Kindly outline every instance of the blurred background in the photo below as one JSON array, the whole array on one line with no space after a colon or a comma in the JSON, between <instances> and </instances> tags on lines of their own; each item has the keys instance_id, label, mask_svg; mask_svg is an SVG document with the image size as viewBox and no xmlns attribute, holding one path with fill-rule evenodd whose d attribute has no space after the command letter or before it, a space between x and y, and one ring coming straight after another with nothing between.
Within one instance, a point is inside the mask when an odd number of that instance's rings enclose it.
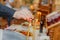
<instances>
[{"instance_id":1,"label":"blurred background","mask_svg":"<svg viewBox=\"0 0 60 40\"><path fill-rule=\"evenodd\" d=\"M10 8L15 10L20 10L20 9L25 7L28 8L32 13L33 14L35 19L34 19L34 23L33 22L31 22L32 25L31 25L33 27L33 26L36 26L34 27L35 29L34 30L39 30L40 31L40 27L41 27L41 21L44 21L44 23L43 23L44 25L43 25L46 29L49 29L47 30L48 32L46 33L47 35L50 36L50 40L60 40L60 32L59 31L60 31L60 0L0 0L0 3L2 3L4 5ZM12 18L10 24L13 25L13 28L14 28L14 25L22 25L22 26L25 26L25 27L29 25L28 22L26 20L20 19L19 20ZM7 17L0 17L0 29L4 29L8 27ZM27 35L27 31L25 32L25 31L19 31L19 30L16 30L24 34L24 35ZM30 37L32 35L32 33L30 33ZM25 23L26 21L27 23ZM15 26L16 28L17 26ZM34 23L36 23L34 24ZM57 15L57 16L56 16ZM14 25L13 24L14 24ZM24 28L24 27L23 27ZM31 28L32 29L32 28ZM37 34L37 33L36 33Z\"/></svg>"}]
</instances>

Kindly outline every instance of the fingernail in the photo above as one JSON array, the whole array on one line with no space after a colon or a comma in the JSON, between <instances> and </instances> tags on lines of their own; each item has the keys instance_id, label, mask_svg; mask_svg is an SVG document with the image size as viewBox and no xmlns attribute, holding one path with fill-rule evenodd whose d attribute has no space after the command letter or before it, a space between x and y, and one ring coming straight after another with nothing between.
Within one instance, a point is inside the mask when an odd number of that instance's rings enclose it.
<instances>
[{"instance_id":1,"label":"fingernail","mask_svg":"<svg viewBox=\"0 0 60 40\"><path fill-rule=\"evenodd\" d=\"M29 22L33 21L31 20L33 19L29 19Z\"/></svg>"}]
</instances>

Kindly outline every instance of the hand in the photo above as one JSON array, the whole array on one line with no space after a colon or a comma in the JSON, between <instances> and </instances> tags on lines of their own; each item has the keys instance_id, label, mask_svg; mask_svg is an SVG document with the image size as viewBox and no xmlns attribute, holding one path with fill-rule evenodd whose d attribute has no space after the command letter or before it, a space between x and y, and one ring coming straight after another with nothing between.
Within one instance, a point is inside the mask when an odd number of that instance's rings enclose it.
<instances>
[{"instance_id":1,"label":"hand","mask_svg":"<svg viewBox=\"0 0 60 40\"><path fill-rule=\"evenodd\" d=\"M19 19L23 19L29 21L31 21L33 18L34 20L34 18L31 12L29 11L25 12L27 11L23 11L19 10L20 11L16 11L13 16L14 18Z\"/></svg>"}]
</instances>

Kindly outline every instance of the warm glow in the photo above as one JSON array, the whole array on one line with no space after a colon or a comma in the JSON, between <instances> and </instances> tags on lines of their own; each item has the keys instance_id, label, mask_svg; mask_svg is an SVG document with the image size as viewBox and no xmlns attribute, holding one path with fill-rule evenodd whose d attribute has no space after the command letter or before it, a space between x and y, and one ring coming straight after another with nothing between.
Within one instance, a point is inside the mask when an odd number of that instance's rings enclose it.
<instances>
[{"instance_id":1,"label":"warm glow","mask_svg":"<svg viewBox=\"0 0 60 40\"><path fill-rule=\"evenodd\" d=\"M36 22L38 22L38 19L36 19Z\"/></svg>"},{"instance_id":2,"label":"warm glow","mask_svg":"<svg viewBox=\"0 0 60 40\"><path fill-rule=\"evenodd\" d=\"M37 12L38 15L41 15L41 12Z\"/></svg>"},{"instance_id":3,"label":"warm glow","mask_svg":"<svg viewBox=\"0 0 60 40\"><path fill-rule=\"evenodd\" d=\"M33 4L32 6L31 4L30 9L32 9L33 11L34 8Z\"/></svg>"}]
</instances>

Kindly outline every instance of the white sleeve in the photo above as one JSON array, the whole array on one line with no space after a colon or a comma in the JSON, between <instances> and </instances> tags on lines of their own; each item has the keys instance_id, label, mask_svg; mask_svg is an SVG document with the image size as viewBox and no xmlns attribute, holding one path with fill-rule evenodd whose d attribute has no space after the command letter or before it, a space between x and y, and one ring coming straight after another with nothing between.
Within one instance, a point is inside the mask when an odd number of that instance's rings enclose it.
<instances>
[{"instance_id":1,"label":"white sleeve","mask_svg":"<svg viewBox=\"0 0 60 40\"><path fill-rule=\"evenodd\" d=\"M0 29L0 40L2 40L3 32L4 31Z\"/></svg>"}]
</instances>

